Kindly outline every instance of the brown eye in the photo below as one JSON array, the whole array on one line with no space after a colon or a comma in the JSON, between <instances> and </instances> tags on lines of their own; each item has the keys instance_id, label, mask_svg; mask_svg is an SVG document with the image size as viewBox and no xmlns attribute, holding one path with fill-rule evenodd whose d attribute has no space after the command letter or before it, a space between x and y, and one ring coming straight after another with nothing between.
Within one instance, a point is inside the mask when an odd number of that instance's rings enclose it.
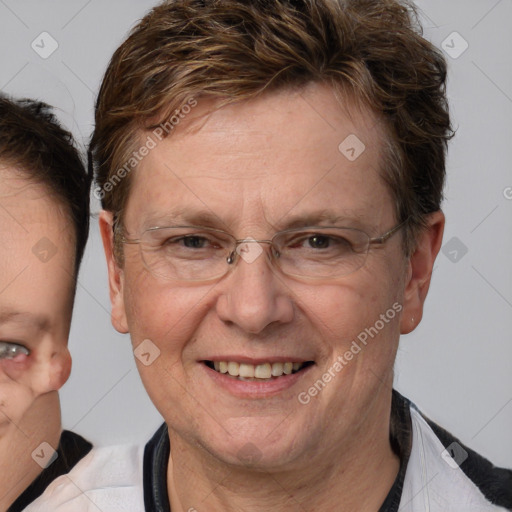
<instances>
[{"instance_id":1,"label":"brown eye","mask_svg":"<svg viewBox=\"0 0 512 512\"><path fill-rule=\"evenodd\" d=\"M313 248L321 249L328 248L331 244L332 240L328 236L320 235L313 235L315 236L311 236L308 240L308 244Z\"/></svg>"}]
</instances>

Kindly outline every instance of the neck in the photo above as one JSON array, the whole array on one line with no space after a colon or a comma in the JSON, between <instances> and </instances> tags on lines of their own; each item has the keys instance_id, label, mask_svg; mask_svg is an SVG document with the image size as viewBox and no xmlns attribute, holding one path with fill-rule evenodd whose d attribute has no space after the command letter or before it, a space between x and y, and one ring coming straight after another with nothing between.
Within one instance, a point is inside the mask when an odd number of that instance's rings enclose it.
<instances>
[{"instance_id":1,"label":"neck","mask_svg":"<svg viewBox=\"0 0 512 512\"><path fill-rule=\"evenodd\" d=\"M40 396L17 424L11 423L5 426L0 435L0 473L2 477L0 481L0 512L4 512L43 470L32 457L32 453L41 443L45 442L57 450L61 431L61 419L59 399L56 391Z\"/></svg>"},{"instance_id":2,"label":"neck","mask_svg":"<svg viewBox=\"0 0 512 512\"><path fill-rule=\"evenodd\" d=\"M359 430L337 446L326 446L325 451L309 454L293 468L278 470L270 467L265 470L254 471L239 467L228 466L206 454L200 449L191 446L170 430L171 454L168 470L168 486L172 512L187 512L196 511L205 512L230 511L261 512L271 509L277 512L294 512L299 509L305 511L322 510L326 512L345 510L364 510L370 512L378 511L394 482L400 466L399 458L392 451L389 441L390 400L379 406L380 418L368 418L366 432Z\"/></svg>"}]
</instances>

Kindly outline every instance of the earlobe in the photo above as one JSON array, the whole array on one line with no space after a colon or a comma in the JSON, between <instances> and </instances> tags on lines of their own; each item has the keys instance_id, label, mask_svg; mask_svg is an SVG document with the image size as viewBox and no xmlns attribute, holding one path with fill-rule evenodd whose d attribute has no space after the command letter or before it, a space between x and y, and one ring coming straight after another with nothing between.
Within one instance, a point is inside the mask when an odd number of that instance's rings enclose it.
<instances>
[{"instance_id":1,"label":"earlobe","mask_svg":"<svg viewBox=\"0 0 512 512\"><path fill-rule=\"evenodd\" d=\"M111 303L111 320L114 327L119 333L129 333L125 312L123 290L123 279L122 270L115 259L114 250L113 221L113 214L104 210L100 213L99 220L99 226L106 258L108 271L109 288L109 292Z\"/></svg>"},{"instance_id":2,"label":"earlobe","mask_svg":"<svg viewBox=\"0 0 512 512\"><path fill-rule=\"evenodd\" d=\"M422 319L423 307L429 289L434 262L441 247L445 222L444 214L440 210L429 215L427 228L419 235L416 248L409 260L408 264L407 277L404 290L403 309L401 319L401 334L406 334L415 329Z\"/></svg>"}]
</instances>

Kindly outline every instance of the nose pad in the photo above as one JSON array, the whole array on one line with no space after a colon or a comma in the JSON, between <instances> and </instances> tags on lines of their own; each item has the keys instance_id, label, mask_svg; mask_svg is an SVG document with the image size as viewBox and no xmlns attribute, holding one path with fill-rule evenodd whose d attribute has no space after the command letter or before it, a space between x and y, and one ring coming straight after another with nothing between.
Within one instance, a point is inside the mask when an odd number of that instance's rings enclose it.
<instances>
[{"instance_id":1,"label":"nose pad","mask_svg":"<svg viewBox=\"0 0 512 512\"><path fill-rule=\"evenodd\" d=\"M259 241L250 237L239 242L235 251L238 256L247 263L251 264L263 254L264 250L261 244L264 243L269 243L265 241Z\"/></svg>"}]
</instances>

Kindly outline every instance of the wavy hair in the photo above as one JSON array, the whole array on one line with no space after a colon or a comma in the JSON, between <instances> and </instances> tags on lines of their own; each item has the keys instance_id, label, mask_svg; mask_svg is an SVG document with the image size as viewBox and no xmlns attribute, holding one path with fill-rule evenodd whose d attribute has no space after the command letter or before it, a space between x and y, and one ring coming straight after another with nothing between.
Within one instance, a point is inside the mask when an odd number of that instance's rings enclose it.
<instances>
[{"instance_id":1,"label":"wavy hair","mask_svg":"<svg viewBox=\"0 0 512 512\"><path fill-rule=\"evenodd\" d=\"M95 170L97 187L103 188L129 158L142 132L157 120L165 120L191 98L211 97L220 99L223 104L252 98L267 91L302 87L311 82L326 83L347 92L373 112L386 128L385 153L381 173L394 198L397 219L409 219L405 230L404 249L407 255L413 251L418 232L425 226L427 215L440 209L445 178L445 158L447 143L452 135L445 90L447 70L443 55L423 37L416 10L411 2L394 0L168 0L155 8L144 17L112 57L102 84L95 110L96 127L90 144L90 161ZM128 176L102 195L102 206L120 220L129 192L131 180Z\"/></svg>"}]
</instances>

